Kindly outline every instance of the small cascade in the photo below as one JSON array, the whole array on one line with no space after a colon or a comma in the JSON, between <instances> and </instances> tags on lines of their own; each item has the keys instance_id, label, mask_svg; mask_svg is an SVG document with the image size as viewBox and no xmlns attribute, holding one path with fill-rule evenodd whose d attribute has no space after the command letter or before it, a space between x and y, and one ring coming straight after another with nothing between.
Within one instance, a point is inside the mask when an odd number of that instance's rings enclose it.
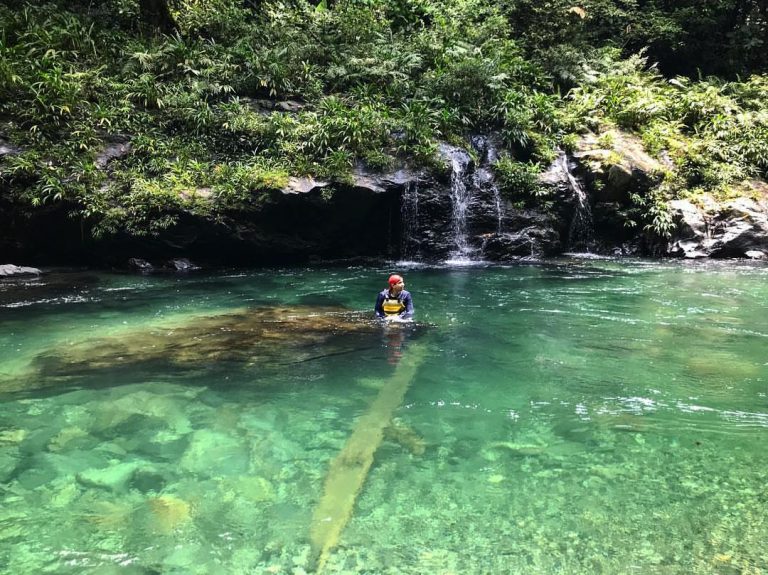
<instances>
[{"instance_id":1,"label":"small cascade","mask_svg":"<svg viewBox=\"0 0 768 575\"><path fill-rule=\"evenodd\" d=\"M565 176L569 187L573 194L575 211L570 225L568 243L571 250L581 250L588 251L593 244L594 240L594 228L592 212L588 197L581 184L573 175L567 154L563 154L558 158L557 163Z\"/></svg>"},{"instance_id":2,"label":"small cascade","mask_svg":"<svg viewBox=\"0 0 768 575\"><path fill-rule=\"evenodd\" d=\"M465 176L472 160L464 150L453 150L450 154L452 171L450 185L452 208L451 230L454 248L449 257L449 262L462 263L472 261L472 256L476 249L470 246L468 240L468 229L467 220L468 212L472 199L472 193L476 188L473 178L471 187L466 185Z\"/></svg>"},{"instance_id":3,"label":"small cascade","mask_svg":"<svg viewBox=\"0 0 768 575\"><path fill-rule=\"evenodd\" d=\"M489 169L483 168L479 168L474 173L472 179L472 185L476 190L490 192L491 198L486 195L487 201L492 201L496 225L495 233L501 233L502 229L503 211L501 195L492 173Z\"/></svg>"},{"instance_id":4,"label":"small cascade","mask_svg":"<svg viewBox=\"0 0 768 575\"><path fill-rule=\"evenodd\" d=\"M483 136L473 137L472 143L475 148L481 155L480 166L474 176L475 186L478 188L483 188L491 192L496 219L496 234L502 233L503 215L503 204L499 188L496 183L492 168L499 158L499 152L495 146L492 139Z\"/></svg>"},{"instance_id":5,"label":"small cascade","mask_svg":"<svg viewBox=\"0 0 768 575\"><path fill-rule=\"evenodd\" d=\"M496 233L499 234L502 232L502 224L503 216L502 203L500 191L498 187L494 181L491 185L491 190L493 194L494 202L496 210L497 224L497 228Z\"/></svg>"},{"instance_id":6,"label":"small cascade","mask_svg":"<svg viewBox=\"0 0 768 575\"><path fill-rule=\"evenodd\" d=\"M475 174L474 181L475 187L479 189L486 189L491 193L493 204L493 208L496 218L496 233L500 235L502 221L504 218L504 209L501 200L501 192L497 185L492 173L484 168L480 168Z\"/></svg>"},{"instance_id":7,"label":"small cascade","mask_svg":"<svg viewBox=\"0 0 768 575\"><path fill-rule=\"evenodd\" d=\"M401 224L402 230L400 252L401 250L401 258L405 260L411 260L415 259L418 245L417 240L419 228L418 227L418 196L419 190L417 181L413 181L407 183L403 191L401 205Z\"/></svg>"},{"instance_id":8,"label":"small cascade","mask_svg":"<svg viewBox=\"0 0 768 575\"><path fill-rule=\"evenodd\" d=\"M444 143L439 146L439 154L446 171L438 177L421 178L418 188L403 189L401 193L401 225L402 237L400 247L401 257L412 260L420 258L438 258L447 265L465 266L485 263L484 248L491 237L501 236L508 219L505 213L505 204L495 180L493 165L498 159L498 153L489 138L477 137L472 140L473 152Z\"/></svg>"}]
</instances>

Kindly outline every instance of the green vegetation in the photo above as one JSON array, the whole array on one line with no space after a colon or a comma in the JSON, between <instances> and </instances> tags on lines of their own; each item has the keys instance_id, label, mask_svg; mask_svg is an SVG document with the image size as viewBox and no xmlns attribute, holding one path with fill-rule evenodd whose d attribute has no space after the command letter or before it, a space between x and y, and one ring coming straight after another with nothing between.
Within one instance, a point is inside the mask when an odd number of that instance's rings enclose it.
<instances>
[{"instance_id":1,"label":"green vegetation","mask_svg":"<svg viewBox=\"0 0 768 575\"><path fill-rule=\"evenodd\" d=\"M667 235L673 225L665 205L669 200L681 197L694 197L707 191L716 198L724 199L733 193L734 185L747 179L768 177L768 75L754 75L741 82L728 82L714 78L694 80L683 77L667 79L656 68L648 68L646 58L635 56L620 62L614 58L609 70L569 91L566 111L572 130L590 129L600 131L614 126L640 135L646 150L653 155L664 159L667 166L661 185L644 197L633 196L633 202L639 207L650 229L660 235Z\"/></svg>"},{"instance_id":2,"label":"green vegetation","mask_svg":"<svg viewBox=\"0 0 768 575\"><path fill-rule=\"evenodd\" d=\"M145 235L172 225L182 212L215 219L229 210L256 209L292 175L310 175L345 181L358 160L382 169L401 159L430 164L439 141L465 142L470 133L498 131L508 146L509 156L498 166L503 185L533 197L535 173L553 159L556 148L572 148L584 130L601 131L614 126L640 134L650 153L669 157L670 169L658 191L635 200L643 223L664 234L666 201L705 190L726 194L730 183L768 174L768 101L767 52L762 44L768 24L765 3L730 0L678 3L598 0L583 2L515 0L493 3L480 0L344 0L313 5L303 0L280 2L107 0L103 2L10 3L0 7L0 136L22 151L0 159L0 175L7 200L23 211L60 201L96 235L122 232ZM111 144L130 140L130 152L105 164L99 157ZM730 75L727 80L695 75L697 70ZM703 48L719 38L724 48L716 54ZM631 55L647 46L646 57ZM288 111L274 105L289 100Z\"/></svg>"}]
</instances>

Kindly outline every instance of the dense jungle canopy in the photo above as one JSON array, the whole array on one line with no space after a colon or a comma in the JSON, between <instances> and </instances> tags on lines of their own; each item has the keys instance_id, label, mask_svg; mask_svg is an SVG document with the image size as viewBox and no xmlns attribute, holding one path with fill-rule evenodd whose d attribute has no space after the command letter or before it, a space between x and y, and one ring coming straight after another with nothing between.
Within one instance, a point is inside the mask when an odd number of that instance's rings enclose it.
<instances>
[{"instance_id":1,"label":"dense jungle canopy","mask_svg":"<svg viewBox=\"0 0 768 575\"><path fill-rule=\"evenodd\" d=\"M356 162L383 169L402 157L430 166L439 141L465 146L470 133L500 133L508 153L496 165L497 175L508 197L536 196L536 177L560 149L569 150L581 133L615 127L637 134L650 154L663 155L669 168L655 192L633 199L637 209L632 222L664 235L671 226L664 207L670 199L708 192L727 195L733 182L768 176L768 0L499 0L338 0L315 3L298 0L117 0L32 3L5 0L0 6L0 214L63 208L93 236L154 234L173 225L181 212L214 220L227 210L257 210L267 190L281 188L291 175L308 175L344 182ZM110 159L109 148L130 141L130 152Z\"/></svg>"}]
</instances>

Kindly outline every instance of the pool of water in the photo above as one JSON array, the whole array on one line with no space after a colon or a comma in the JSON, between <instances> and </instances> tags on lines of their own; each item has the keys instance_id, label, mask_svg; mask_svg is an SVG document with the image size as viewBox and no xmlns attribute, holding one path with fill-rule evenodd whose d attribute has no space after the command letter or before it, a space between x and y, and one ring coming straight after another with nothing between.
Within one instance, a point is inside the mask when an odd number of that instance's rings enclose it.
<instances>
[{"instance_id":1,"label":"pool of water","mask_svg":"<svg viewBox=\"0 0 768 575\"><path fill-rule=\"evenodd\" d=\"M338 535L327 539L320 571L330 573L402 574L529 573L760 573L768 570L768 490L766 485L768 422L768 266L740 263L687 264L571 258L540 265L503 267L274 269L179 276L60 273L0 285L0 573L223 573L303 573L318 568L317 510L330 491L344 489L328 478L329 470L362 431L373 462L341 461L360 472ZM403 272L416 304L417 325L386 329L369 319L375 296L391 271ZM371 433L373 412L384 434Z\"/></svg>"}]
</instances>

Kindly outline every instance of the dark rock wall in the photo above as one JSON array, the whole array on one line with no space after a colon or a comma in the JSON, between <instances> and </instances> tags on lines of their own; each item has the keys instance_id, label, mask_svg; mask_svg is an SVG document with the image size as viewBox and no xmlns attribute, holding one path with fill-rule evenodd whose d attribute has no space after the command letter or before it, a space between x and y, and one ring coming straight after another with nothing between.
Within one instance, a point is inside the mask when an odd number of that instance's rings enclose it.
<instances>
[{"instance_id":1,"label":"dark rock wall","mask_svg":"<svg viewBox=\"0 0 768 575\"><path fill-rule=\"evenodd\" d=\"M256 265L342 259L360 257L383 258L396 256L400 234L400 210L398 189L382 193L341 186L335 188L316 189L302 194L284 194L277 192L262 208L228 213L216 222L184 213L176 214L179 223L155 236L134 237L122 234L94 240L86 223L69 216L71 206L61 204L37 210L29 217L7 206L0 206L0 262L21 262L34 265L100 265L124 267L129 258L143 258L157 265L171 258L187 257L209 263Z\"/></svg>"},{"instance_id":2,"label":"dark rock wall","mask_svg":"<svg viewBox=\"0 0 768 575\"><path fill-rule=\"evenodd\" d=\"M407 259L436 263L457 258L498 261L541 258L569 251L589 251L607 254L698 257L768 257L768 184L752 181L741 200L701 208L683 200L671 203L677 226L671 239L655 238L638 226L627 225L631 194L645 194L656 182L659 168L630 136L616 135L616 150L603 150L587 135L574 155L561 155L540 178L547 201L521 208L500 196L492 171L501 147L490 137L473 137L471 151L443 144L440 149L443 168L414 170L406 166L385 175L357 166L351 182L343 184L296 178L283 191L276 191L261 205L220 214L216 221L178 212L177 224L155 236L93 238L87 222L72 216L77 207L58 202L25 213L7 201L9 194L0 192L0 262L33 265L75 264L126 267L128 260L143 261L149 266L178 268L172 261L188 257L201 264L258 265L358 259Z\"/></svg>"},{"instance_id":3,"label":"dark rock wall","mask_svg":"<svg viewBox=\"0 0 768 575\"><path fill-rule=\"evenodd\" d=\"M87 227L83 226L80 219L70 217L71 206L60 204L45 206L30 213L19 210L16 206L0 201L0 263L15 261L36 265L46 265L54 263L74 263L82 261L87 258L87 244L85 240L88 234Z\"/></svg>"}]
</instances>

